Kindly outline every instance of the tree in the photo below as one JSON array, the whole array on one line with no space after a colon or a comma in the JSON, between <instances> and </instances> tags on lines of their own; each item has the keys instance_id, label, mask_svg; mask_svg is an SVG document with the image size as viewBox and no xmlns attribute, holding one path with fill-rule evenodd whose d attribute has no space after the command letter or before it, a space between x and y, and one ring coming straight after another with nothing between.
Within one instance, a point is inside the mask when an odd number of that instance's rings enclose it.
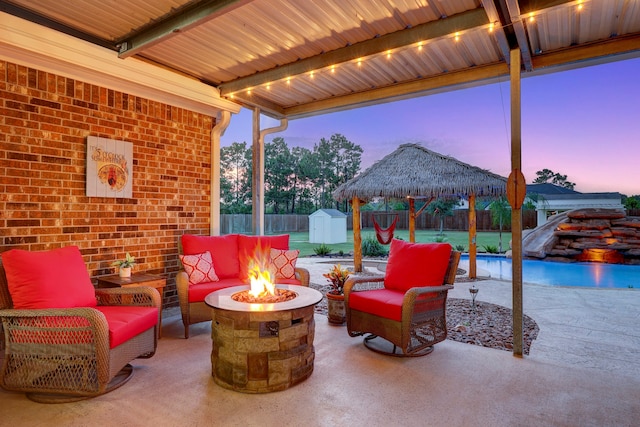
<instances>
[{"instance_id":1,"label":"tree","mask_svg":"<svg viewBox=\"0 0 640 427\"><path fill-rule=\"evenodd\" d=\"M563 175L556 173L549 169L545 169L536 172L537 178L533 180L533 183L541 184L542 183L549 183L573 190L576 184L567 180L567 175Z\"/></svg>"},{"instance_id":2,"label":"tree","mask_svg":"<svg viewBox=\"0 0 640 427\"><path fill-rule=\"evenodd\" d=\"M221 187L223 207L223 211L227 213L245 213L250 212L251 204L251 178L252 174L251 165L251 150L248 150L246 142L239 143L235 142L227 147L221 147L220 153L221 181Z\"/></svg>"},{"instance_id":3,"label":"tree","mask_svg":"<svg viewBox=\"0 0 640 427\"><path fill-rule=\"evenodd\" d=\"M626 210L633 209L640 209L640 195L633 195L635 196L626 197L628 196L623 196L622 201L624 206Z\"/></svg>"},{"instance_id":4,"label":"tree","mask_svg":"<svg viewBox=\"0 0 640 427\"><path fill-rule=\"evenodd\" d=\"M294 174L294 159L287 145L282 137L275 137L272 142L265 144L265 171L269 171L265 175L265 204L273 207L273 213L289 213L289 208L293 203L292 198L295 198L295 194L292 184L292 178Z\"/></svg>"},{"instance_id":5,"label":"tree","mask_svg":"<svg viewBox=\"0 0 640 427\"><path fill-rule=\"evenodd\" d=\"M489 206L492 218L492 222L494 226L499 226L499 253L503 253L502 238L502 233L503 225L509 225L511 222L511 208L505 196L501 196L501 197L493 201Z\"/></svg>"},{"instance_id":6,"label":"tree","mask_svg":"<svg viewBox=\"0 0 640 427\"><path fill-rule=\"evenodd\" d=\"M454 216L453 209L459 203L458 199L450 198L439 198L432 202L427 206L426 210L435 216L439 217L440 223L439 235L442 236L443 234L444 218L447 216Z\"/></svg>"},{"instance_id":7,"label":"tree","mask_svg":"<svg viewBox=\"0 0 640 427\"><path fill-rule=\"evenodd\" d=\"M346 139L343 135L337 134L333 134L328 141L323 137L318 144L314 145L313 153L317 160L318 174L316 184L320 190L319 199L319 208L334 207L334 202L332 192L341 184L354 177L360 169L362 149L359 145L354 144Z\"/></svg>"}]
</instances>

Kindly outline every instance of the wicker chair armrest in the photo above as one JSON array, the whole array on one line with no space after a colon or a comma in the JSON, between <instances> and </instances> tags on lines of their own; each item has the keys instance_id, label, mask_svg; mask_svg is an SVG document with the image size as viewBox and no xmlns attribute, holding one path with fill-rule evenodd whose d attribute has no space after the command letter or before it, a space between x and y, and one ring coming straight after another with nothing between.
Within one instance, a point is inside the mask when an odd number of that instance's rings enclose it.
<instances>
[{"instance_id":1,"label":"wicker chair armrest","mask_svg":"<svg viewBox=\"0 0 640 427\"><path fill-rule=\"evenodd\" d=\"M98 348L108 352L109 346L108 324L104 315L98 310L88 307L78 308L26 309L8 309L0 310L0 315L5 333L7 352L14 345L24 348L25 345L37 345L51 347L60 344L60 354L68 354L69 349L64 347L75 342L79 344L93 343ZM56 349L47 349L48 354Z\"/></svg>"},{"instance_id":2,"label":"wicker chair armrest","mask_svg":"<svg viewBox=\"0 0 640 427\"><path fill-rule=\"evenodd\" d=\"M370 275L371 276L359 275L351 275L347 279L343 288L345 295L351 292L356 291L368 289L373 289L382 288L384 281L384 276Z\"/></svg>"},{"instance_id":3,"label":"wicker chair armrest","mask_svg":"<svg viewBox=\"0 0 640 427\"><path fill-rule=\"evenodd\" d=\"M189 302L188 298L189 280L188 274L184 270L180 270L177 274L175 279L177 292L179 303L183 317L189 310Z\"/></svg>"},{"instance_id":4,"label":"wicker chair armrest","mask_svg":"<svg viewBox=\"0 0 640 427\"><path fill-rule=\"evenodd\" d=\"M433 302L440 300L446 300L447 291L454 288L452 285L443 285L441 286L415 287L408 290L405 294L403 300L403 316L405 315L409 316L406 320L410 319L410 315L414 310L415 305L421 295L436 294L429 298L422 298L419 300L421 304Z\"/></svg>"},{"instance_id":5,"label":"wicker chair armrest","mask_svg":"<svg viewBox=\"0 0 640 427\"><path fill-rule=\"evenodd\" d=\"M435 293L443 291L447 291L452 289L455 287L451 285L444 285L440 286L436 286L418 287L410 288L405 295L410 294L417 296L424 294Z\"/></svg>"},{"instance_id":6,"label":"wicker chair armrest","mask_svg":"<svg viewBox=\"0 0 640 427\"><path fill-rule=\"evenodd\" d=\"M105 306L123 305L130 306L147 306L161 308L161 300L158 291L152 287L146 286L134 286L136 287L118 288L103 288L95 290L98 301L98 305Z\"/></svg>"},{"instance_id":7,"label":"wicker chair armrest","mask_svg":"<svg viewBox=\"0 0 640 427\"><path fill-rule=\"evenodd\" d=\"M308 270L304 268L296 267L295 270L295 275L296 279L300 280L302 286L304 286L309 287L310 281L310 274Z\"/></svg>"}]
</instances>

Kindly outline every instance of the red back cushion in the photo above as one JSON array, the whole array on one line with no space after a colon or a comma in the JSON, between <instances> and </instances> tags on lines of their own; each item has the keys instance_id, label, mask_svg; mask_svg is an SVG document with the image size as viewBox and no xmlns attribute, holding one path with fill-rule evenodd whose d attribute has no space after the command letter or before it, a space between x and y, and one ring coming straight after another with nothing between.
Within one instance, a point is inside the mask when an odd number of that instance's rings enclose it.
<instances>
[{"instance_id":1,"label":"red back cushion","mask_svg":"<svg viewBox=\"0 0 640 427\"><path fill-rule=\"evenodd\" d=\"M262 258L260 263L267 266L270 262L270 248L286 250L289 250L289 234L282 234L284 235L264 236L239 235L238 240L240 268L239 278L244 281L250 280L248 275L251 261L257 256Z\"/></svg>"},{"instance_id":2,"label":"red back cushion","mask_svg":"<svg viewBox=\"0 0 640 427\"><path fill-rule=\"evenodd\" d=\"M181 236L184 255L192 255L201 254L208 251L210 252L214 268L217 276L221 279L238 277L240 269L240 265L238 257L238 234L232 234L221 236L202 236L185 234Z\"/></svg>"},{"instance_id":3,"label":"red back cushion","mask_svg":"<svg viewBox=\"0 0 640 427\"><path fill-rule=\"evenodd\" d=\"M93 307L97 306L94 287L91 281L81 254L77 246L69 246L47 251L30 251L15 249L2 253L2 261L5 269L9 291L12 299L14 308L23 309L86 307Z\"/></svg>"},{"instance_id":4,"label":"red back cushion","mask_svg":"<svg viewBox=\"0 0 640 427\"><path fill-rule=\"evenodd\" d=\"M451 252L451 245L447 243L412 243L393 238L390 248L384 283L385 288L405 291L413 287L436 286L442 285L447 268Z\"/></svg>"}]
</instances>

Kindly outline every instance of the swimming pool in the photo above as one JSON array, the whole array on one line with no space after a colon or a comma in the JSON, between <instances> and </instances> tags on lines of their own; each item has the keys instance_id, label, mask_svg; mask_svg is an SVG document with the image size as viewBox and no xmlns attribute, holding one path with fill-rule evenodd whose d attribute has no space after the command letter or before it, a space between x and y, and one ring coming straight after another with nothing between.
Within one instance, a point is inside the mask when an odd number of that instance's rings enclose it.
<instances>
[{"instance_id":1,"label":"swimming pool","mask_svg":"<svg viewBox=\"0 0 640 427\"><path fill-rule=\"evenodd\" d=\"M547 261L529 260L523 260L523 282L550 285L601 288L633 288L640 289L640 265L603 264L599 263L560 263ZM512 269L511 260L503 257L484 256L480 255L477 258L477 268L489 271L492 278L502 280L512 280ZM468 255L463 255L462 259L468 260Z\"/></svg>"}]
</instances>

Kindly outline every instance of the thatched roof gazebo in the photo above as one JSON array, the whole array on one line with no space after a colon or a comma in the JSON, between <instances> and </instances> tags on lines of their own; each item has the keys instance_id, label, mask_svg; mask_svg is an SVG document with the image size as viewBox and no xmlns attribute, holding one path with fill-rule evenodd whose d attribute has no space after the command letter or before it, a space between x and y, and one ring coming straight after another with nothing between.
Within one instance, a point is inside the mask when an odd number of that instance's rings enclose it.
<instances>
[{"instance_id":1,"label":"thatched roof gazebo","mask_svg":"<svg viewBox=\"0 0 640 427\"><path fill-rule=\"evenodd\" d=\"M454 158L431 151L417 144L403 144L395 151L381 159L362 173L337 188L333 193L333 198L339 201L351 199L353 211L354 251L355 271L362 271L362 256L360 226L360 203L376 197L409 198L409 231L410 241L415 242L415 218L422 210L416 214L415 209L415 199L428 198L426 205L438 197L457 196L469 198L469 231L470 277L475 277L475 237L476 231L475 196L490 196L497 197L506 194L507 179L483 169L462 162Z\"/></svg>"}]
</instances>

